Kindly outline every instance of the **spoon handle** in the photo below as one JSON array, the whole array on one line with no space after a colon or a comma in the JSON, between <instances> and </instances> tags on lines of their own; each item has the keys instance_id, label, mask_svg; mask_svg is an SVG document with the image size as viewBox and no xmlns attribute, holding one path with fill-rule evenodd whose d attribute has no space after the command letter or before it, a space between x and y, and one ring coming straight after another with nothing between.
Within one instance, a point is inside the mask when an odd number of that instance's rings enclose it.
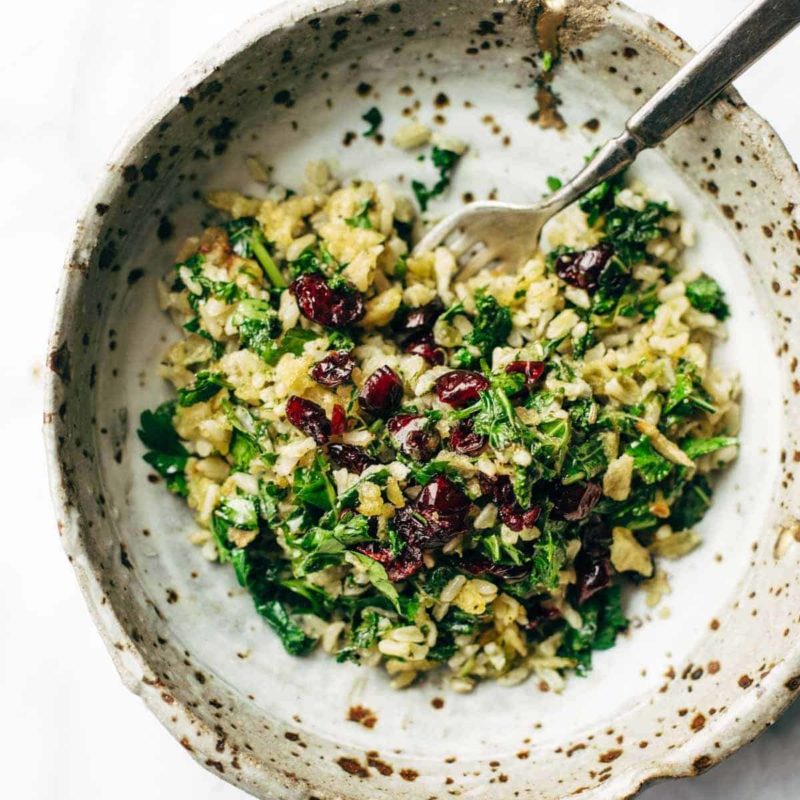
<instances>
[{"instance_id":1,"label":"spoon handle","mask_svg":"<svg viewBox=\"0 0 800 800\"><path fill-rule=\"evenodd\" d=\"M687 63L637 111L630 117L622 134L606 143L574 178L544 203L553 212L569 205L603 180L615 174L631 163L641 151L661 143L736 77L800 23L800 0L756 0Z\"/></svg>"}]
</instances>

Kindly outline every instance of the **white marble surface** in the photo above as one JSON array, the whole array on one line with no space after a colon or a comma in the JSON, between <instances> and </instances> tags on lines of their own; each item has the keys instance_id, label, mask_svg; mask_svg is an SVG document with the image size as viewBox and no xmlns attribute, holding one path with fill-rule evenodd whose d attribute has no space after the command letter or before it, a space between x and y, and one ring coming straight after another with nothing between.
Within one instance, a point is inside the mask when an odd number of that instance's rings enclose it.
<instances>
[{"instance_id":1,"label":"white marble surface","mask_svg":"<svg viewBox=\"0 0 800 800\"><path fill-rule=\"evenodd\" d=\"M0 550L0 690L2 694L0 737L0 796L16 800L113 798L235 798L244 796L196 766L135 697L124 690L90 621L58 541L47 492L40 439L41 389L39 378L55 285L76 215L92 181L127 124L158 91L218 38L273 0L226 0L222 3L171 0L28 0L4 6L0 55L0 233L5 261L2 266L3 312L0 316L0 384L3 388L0 436L6 455L1 492L3 546ZM800 711L798 705L754 744L698 780L658 785L645 793L646 800L794 800L800 796L800 774L796 766ZM797 108L796 76L800 70L800 30L739 82L742 93L775 126L796 156L800 156L800 115ZM634 7L658 16L697 47L710 37L723 21L745 6L747 0L628 0Z\"/></svg>"}]
</instances>

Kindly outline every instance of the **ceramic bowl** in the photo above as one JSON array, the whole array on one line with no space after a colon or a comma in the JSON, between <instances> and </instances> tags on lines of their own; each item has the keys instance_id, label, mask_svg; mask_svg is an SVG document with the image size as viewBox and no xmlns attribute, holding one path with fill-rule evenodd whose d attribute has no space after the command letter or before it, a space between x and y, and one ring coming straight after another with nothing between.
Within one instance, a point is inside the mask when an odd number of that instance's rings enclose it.
<instances>
[{"instance_id":1,"label":"ceramic bowl","mask_svg":"<svg viewBox=\"0 0 800 800\"><path fill-rule=\"evenodd\" d=\"M698 774L721 760L773 722L800 688L800 529L798 501L800 390L798 288L800 241L794 202L800 195L797 172L776 134L729 90L661 148L642 157L635 170L656 192L670 196L697 228L697 243L686 256L720 280L734 312L718 358L741 371L744 401L741 457L723 480L701 529L705 544L687 558L665 564L673 592L653 611L638 596L627 601L633 629L613 650L598 654L589 678L570 678L563 694L544 693L532 682L513 688L483 685L470 695L453 695L434 680L400 693L390 689L383 673L317 656L299 660L286 655L228 569L210 564L186 541L193 524L186 508L157 484L142 460L136 430L139 413L169 396L155 369L161 352L178 334L157 308L156 281L170 266L182 237L200 227L207 212L199 198L205 189L222 186L258 192L243 163L249 154L274 167L274 180L298 186L307 159L329 158L339 175L407 182L419 166L412 156L389 145L389 134L412 116L471 143L441 212L472 196L521 201L541 196L547 175L569 176L598 142L620 131L626 117L691 55L687 45L661 25L614 2L567 2L566 16L543 13L540 2L425 0L377 1L299 0L267 12L234 33L162 96L117 151L77 229L61 289L51 348L45 423L61 537L93 615L123 680L200 763L257 796L276 798L395 798L626 797L657 778ZM386 140L363 137L361 115L373 104L383 111ZM554 48L556 36L562 52L547 89L541 89L541 50ZM356 706L370 711L372 728L347 720Z\"/></svg>"}]
</instances>

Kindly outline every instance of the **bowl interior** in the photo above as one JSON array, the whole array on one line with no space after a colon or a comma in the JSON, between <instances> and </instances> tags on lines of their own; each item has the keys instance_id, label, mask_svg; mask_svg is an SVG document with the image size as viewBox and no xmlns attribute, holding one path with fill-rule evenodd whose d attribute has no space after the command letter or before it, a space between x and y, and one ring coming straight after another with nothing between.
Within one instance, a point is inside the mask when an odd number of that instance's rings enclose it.
<instances>
[{"instance_id":1,"label":"bowl interior","mask_svg":"<svg viewBox=\"0 0 800 800\"><path fill-rule=\"evenodd\" d=\"M227 568L210 564L186 541L194 526L188 510L152 478L136 436L138 415L170 395L155 371L163 350L178 334L158 308L155 282L170 268L180 241L213 218L199 196L212 187L264 193L245 167L246 156L257 156L279 183L300 188L305 162L325 158L341 179L388 180L407 192L412 178L430 179L430 167L390 144L391 133L411 117L470 144L450 191L432 210L438 216L464 202L464 194L522 202L542 195L548 174L568 178L591 149L620 130L630 112L672 72L683 45L623 7L574 3L565 27L567 43L551 80L566 127L546 128L533 119L541 60L534 30L545 31L537 4L406 0L401 3L360 3L305 16L298 7L295 23L268 33L270 17L253 24L239 35L249 45L202 80L114 166L72 262L77 278L66 287L68 305L53 363L60 375L62 441L58 442L78 570L124 675L206 764L261 795L332 797L434 797L458 790L490 799L535 786L539 797L561 797L582 788L615 796L654 775L700 770L756 732L764 714L754 710L756 691L788 653L798 590L790 582L800 551L784 536L775 559L775 537L795 524L796 494L787 473L796 450L786 421L797 402L792 375L791 266L796 247L781 160L751 114L726 96L656 152L646 153L634 169L655 195L670 199L697 228L697 242L684 257L720 280L731 302L730 338L717 349L718 363L740 372L743 392L742 455L721 481L712 508L699 528L705 544L684 560L663 563L673 592L653 611L638 593L626 599L633 629L613 650L597 654L590 678L571 678L563 695L540 692L534 680L512 689L482 684L472 695L452 695L434 679L401 694L390 689L383 673L315 655L299 661L285 654ZM385 141L364 137L361 116L371 105L381 108ZM378 720L372 729L345 720L354 705L369 708Z\"/></svg>"}]
</instances>

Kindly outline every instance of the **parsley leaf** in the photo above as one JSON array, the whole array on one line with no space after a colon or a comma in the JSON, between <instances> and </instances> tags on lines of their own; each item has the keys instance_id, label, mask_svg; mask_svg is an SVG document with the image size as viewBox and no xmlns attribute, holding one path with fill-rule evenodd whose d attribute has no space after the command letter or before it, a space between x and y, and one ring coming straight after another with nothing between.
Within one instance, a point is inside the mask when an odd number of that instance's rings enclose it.
<instances>
[{"instance_id":1,"label":"parsley leaf","mask_svg":"<svg viewBox=\"0 0 800 800\"><path fill-rule=\"evenodd\" d=\"M373 201L370 199L366 199L362 204L355 216L345 219L345 222L349 227L365 229L374 229L369 217L369 212L373 205Z\"/></svg>"},{"instance_id":2,"label":"parsley leaf","mask_svg":"<svg viewBox=\"0 0 800 800\"><path fill-rule=\"evenodd\" d=\"M299 577L318 571L329 566L341 564L348 556L347 547L372 539L369 529L368 519L362 515L350 514L330 528L321 525L310 528L297 543L302 553L294 564L295 574Z\"/></svg>"},{"instance_id":3,"label":"parsley leaf","mask_svg":"<svg viewBox=\"0 0 800 800\"><path fill-rule=\"evenodd\" d=\"M190 386L181 388L177 390L178 400L178 406L187 407L208 400L214 396L220 391L228 386L221 373L206 370L202 370L195 374L195 382Z\"/></svg>"},{"instance_id":4,"label":"parsley leaf","mask_svg":"<svg viewBox=\"0 0 800 800\"><path fill-rule=\"evenodd\" d=\"M267 241L257 220L252 217L245 217L229 221L225 227L233 252L245 258L254 258L258 261L267 277L275 288L282 289L288 285L268 251Z\"/></svg>"},{"instance_id":5,"label":"parsley leaf","mask_svg":"<svg viewBox=\"0 0 800 800\"><path fill-rule=\"evenodd\" d=\"M433 187L429 189L426 185L417 180L412 180L412 188L422 211L425 212L431 199L442 194L450 185L452 172L462 155L452 151L434 146L432 153L432 160L434 165L439 171L439 179Z\"/></svg>"}]
</instances>

